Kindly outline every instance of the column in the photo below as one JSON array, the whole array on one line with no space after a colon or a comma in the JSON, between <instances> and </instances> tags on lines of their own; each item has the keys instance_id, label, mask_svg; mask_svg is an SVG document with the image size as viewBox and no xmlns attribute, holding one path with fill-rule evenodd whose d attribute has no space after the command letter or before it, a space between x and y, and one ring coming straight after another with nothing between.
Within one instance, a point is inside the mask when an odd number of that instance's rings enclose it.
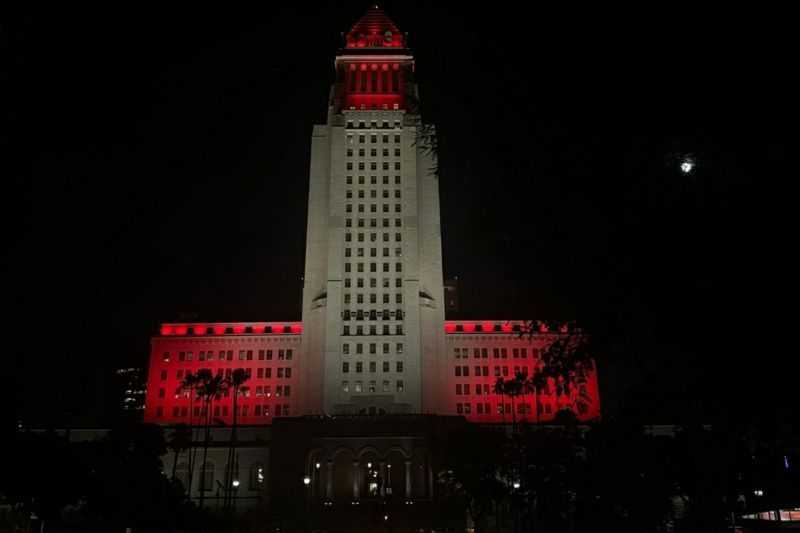
<instances>
[{"instance_id":1,"label":"column","mask_svg":"<svg viewBox=\"0 0 800 533\"><path fill-rule=\"evenodd\" d=\"M326 467L327 472L326 485L326 497L329 501L333 499L333 470L334 464L332 460L328 460Z\"/></svg>"},{"instance_id":2,"label":"column","mask_svg":"<svg viewBox=\"0 0 800 533\"><path fill-rule=\"evenodd\" d=\"M406 472L405 481L405 493L406 499L411 499L411 486L412 488L411 481L412 470L411 468L412 464L410 460L405 460L405 474Z\"/></svg>"},{"instance_id":3,"label":"column","mask_svg":"<svg viewBox=\"0 0 800 533\"><path fill-rule=\"evenodd\" d=\"M358 501L360 496L359 493L359 461L353 461L353 480L352 478L353 486L353 499Z\"/></svg>"}]
</instances>

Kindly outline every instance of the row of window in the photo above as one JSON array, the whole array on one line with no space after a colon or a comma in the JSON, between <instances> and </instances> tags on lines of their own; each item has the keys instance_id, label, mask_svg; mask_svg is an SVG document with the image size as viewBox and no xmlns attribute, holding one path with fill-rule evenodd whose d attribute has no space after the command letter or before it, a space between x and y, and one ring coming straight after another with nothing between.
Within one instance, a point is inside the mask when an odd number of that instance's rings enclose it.
<instances>
[{"instance_id":1,"label":"row of window","mask_svg":"<svg viewBox=\"0 0 800 533\"><path fill-rule=\"evenodd\" d=\"M371 336L375 336L379 335L377 327L376 325L371 325L365 330L363 326L359 325L352 329L350 325L344 325L342 331L342 336L363 336L367 335ZM402 328L401 326L394 331L396 331L395 335L404 335ZM402 353L402 343L396 345L397 349L397 353ZM387 331L386 327L382 328L383 333L380 333L380 335L391 335L391 333L384 333Z\"/></svg>"},{"instance_id":2,"label":"row of window","mask_svg":"<svg viewBox=\"0 0 800 533\"><path fill-rule=\"evenodd\" d=\"M355 249L347 247L345 250L345 258L356 257L365 257L366 249L360 247ZM378 248L370 248L368 253L370 257L378 257ZM389 257L389 247L383 247L382 252L382 257ZM402 248L398 247L395 250L395 255L399 257L402 255ZM396 241L401 241L401 234L396 234Z\"/></svg>"},{"instance_id":3,"label":"row of window","mask_svg":"<svg viewBox=\"0 0 800 533\"><path fill-rule=\"evenodd\" d=\"M359 242L365 242L366 234L362 232L358 232L356 235L356 240ZM378 234L372 231L369 235L369 242L378 242ZM349 231L345 233L345 242L353 242L353 233L349 232ZM382 233L382 242L389 242L391 238L389 233ZM394 235L396 240L402 240L402 233L398 233ZM399 239L398 239L397 235L400 235Z\"/></svg>"},{"instance_id":4,"label":"row of window","mask_svg":"<svg viewBox=\"0 0 800 533\"><path fill-rule=\"evenodd\" d=\"M215 359L221 361L233 361L234 357L234 350L221 350L216 353L213 351L198 351L197 358L198 361L214 361ZM275 354L278 360L292 360L293 354L293 349L280 349L275 351L271 350L257 350L258 360L272 360ZM238 360L254 360L254 350L239 350L238 355ZM190 351L188 352L178 352L178 362L191 361L194 359L194 353ZM170 352L163 352L162 359L165 363L170 361Z\"/></svg>"},{"instance_id":5,"label":"row of window","mask_svg":"<svg viewBox=\"0 0 800 533\"><path fill-rule=\"evenodd\" d=\"M369 127L376 130L378 127L378 120L371 120L368 127L366 121L358 121L357 125L359 129L365 129ZM385 120L381 122L381 126L383 129L387 129L391 127L390 122ZM354 121L347 121L346 127L349 129L354 129L356 125ZM401 121L397 120L394 123L394 128L401 128ZM371 134L371 142L376 142L377 134ZM364 143L364 134L358 136L360 143ZM400 143L400 135L394 135L395 142ZM348 140L355 136L352 135L348 135ZM383 135L384 139L388 138L388 135ZM383 141L388 143L388 140Z\"/></svg>"},{"instance_id":6,"label":"row of window","mask_svg":"<svg viewBox=\"0 0 800 533\"><path fill-rule=\"evenodd\" d=\"M360 354L366 353L373 354L378 354L378 343L362 343L348 344L346 343L342 345L342 353L345 355L350 355L351 353ZM381 353L385 355L390 354L390 343L381 343ZM402 353L402 344L397 342L396 347L399 350L398 353ZM402 371L402 362L398 362L398 371ZM383 370L388 372L388 367ZM388 362L384 362L384 366L388 364ZM366 347L367 352L364 351Z\"/></svg>"},{"instance_id":7,"label":"row of window","mask_svg":"<svg viewBox=\"0 0 800 533\"><path fill-rule=\"evenodd\" d=\"M492 348L492 357L496 359L508 359L508 348ZM454 348L454 355L456 359L467 359L470 355L470 348ZM523 347L523 348L511 348L512 358L528 358L528 349ZM489 354L489 348L473 348L472 351L473 358L488 358ZM535 348L531 348L531 357L536 359L539 355L539 350Z\"/></svg>"},{"instance_id":8,"label":"row of window","mask_svg":"<svg viewBox=\"0 0 800 533\"><path fill-rule=\"evenodd\" d=\"M390 213L390 204L382 204L381 211L383 213ZM365 213L365 204L357 204L357 213ZM345 213L353 213L353 205L348 203L345 207ZM371 204L369 213L378 213L377 204ZM402 212L402 204L395 204L394 211L396 213Z\"/></svg>"},{"instance_id":9,"label":"row of window","mask_svg":"<svg viewBox=\"0 0 800 533\"><path fill-rule=\"evenodd\" d=\"M270 411L270 405L255 405L253 411L253 416L263 416L267 417L271 416ZM275 404L274 409L274 416L289 416L290 413L289 404ZM174 407L172 413L172 417L188 417L188 407ZM215 406L213 416L217 417L222 416L228 416L228 406ZM250 416L250 406L246 405L237 406L237 416ZM164 415L164 409L161 405L156 408L156 417L161 419ZM195 407L195 416L202 416L200 407ZM205 408L201 410L204 412Z\"/></svg>"},{"instance_id":10,"label":"row of window","mask_svg":"<svg viewBox=\"0 0 800 533\"><path fill-rule=\"evenodd\" d=\"M390 157L390 152L389 148L382 148L382 157ZM358 148L358 157L366 157L366 150L363 148ZM370 157L377 157L378 155L377 148L370 148ZM355 153L353 148L348 148L345 154L349 157L353 157ZM401 151L399 147L394 149L393 155L396 157L401 157Z\"/></svg>"},{"instance_id":11,"label":"row of window","mask_svg":"<svg viewBox=\"0 0 800 533\"><path fill-rule=\"evenodd\" d=\"M374 171L378 170L378 162L373 161L369 163L369 169ZM366 170L366 162L361 161L357 163L358 170L362 171ZM401 161L395 161L392 168L396 171L401 171ZM382 170L390 170L390 162L382 162L381 166ZM346 170L351 171L355 169L353 162L346 162Z\"/></svg>"},{"instance_id":12,"label":"row of window","mask_svg":"<svg viewBox=\"0 0 800 533\"><path fill-rule=\"evenodd\" d=\"M383 288L390 288L391 282L391 278L381 278L381 284ZM364 278L356 278L356 288L365 288L365 283L366 283ZM378 282L377 278L369 278L369 288L377 288ZM345 288L352 288L352 278L345 278L344 283ZM402 287L402 278L395 278L395 287L398 288Z\"/></svg>"},{"instance_id":13,"label":"row of window","mask_svg":"<svg viewBox=\"0 0 800 533\"><path fill-rule=\"evenodd\" d=\"M518 373L522 373L524 375L528 375L529 370L528 367L522 366L513 366L513 374L510 374L510 366L493 366L494 377L505 377L514 376ZM470 367L467 365L458 365L454 367L454 373L456 377L470 377ZM476 365L474 367L474 377L480 377L482 376L489 377L489 365L480 366Z\"/></svg>"},{"instance_id":14,"label":"row of window","mask_svg":"<svg viewBox=\"0 0 800 533\"><path fill-rule=\"evenodd\" d=\"M371 310L351 310L350 309L342 311L342 318L347 321L351 320L360 321L364 320L371 321L382 320L386 321L391 320L403 320L404 314L402 310L398 309L395 311L386 309L380 310L373 309Z\"/></svg>"},{"instance_id":15,"label":"row of window","mask_svg":"<svg viewBox=\"0 0 800 533\"><path fill-rule=\"evenodd\" d=\"M366 191L363 189L359 189L357 192L357 197L360 199L366 199ZM384 189L381 194L382 198L387 199L391 197L389 189ZM402 197L402 191L399 189L395 189L393 196L394 198L399 199ZM378 191L375 189L369 190L371 199L377 199L377 195ZM350 199L354 198L354 192L349 189L346 192L346 198Z\"/></svg>"},{"instance_id":16,"label":"row of window","mask_svg":"<svg viewBox=\"0 0 800 533\"><path fill-rule=\"evenodd\" d=\"M480 402L475 404L475 414L480 415L492 415L491 403L482 403ZM456 403L456 413L461 414L468 415L472 414L472 403ZM532 412L532 405L529 403L516 403L517 414L522 415L530 415ZM498 404L496 413L500 415L512 413L512 407L510 403L503 404ZM552 406L549 404L538 404L538 410L539 414L552 414Z\"/></svg>"},{"instance_id":17,"label":"row of window","mask_svg":"<svg viewBox=\"0 0 800 533\"><path fill-rule=\"evenodd\" d=\"M366 272L365 269L365 263L360 262L355 264L356 265L355 272L362 273ZM353 268L351 263L347 262L344 265L345 273L350 273L354 272ZM377 263L369 263L369 272L374 273L378 273ZM386 273L390 272L391 268L389 262L382 263L382 271ZM402 263L397 262L399 263L395 263L395 267L394 271L397 273L403 272Z\"/></svg>"},{"instance_id":18,"label":"row of window","mask_svg":"<svg viewBox=\"0 0 800 533\"><path fill-rule=\"evenodd\" d=\"M358 218L356 221L357 227L362 228L366 227L366 219ZM382 228L390 228L390 219L386 218L382 218ZM377 219L371 218L369 221L369 227L374 228L378 227L377 223ZM349 228L353 228L353 219L347 218L345 221L345 227ZM400 228L402 225L401 219L397 218L399 219L395 219L395 227Z\"/></svg>"},{"instance_id":19,"label":"row of window","mask_svg":"<svg viewBox=\"0 0 800 533\"><path fill-rule=\"evenodd\" d=\"M356 335L404 335L404 330L402 325L398 324L394 326L394 332L390 331L393 329L387 324L383 324L379 334L377 325L370 325L368 330L364 330L361 326L356 326ZM345 316L344 320L349 320L350 312L345 310ZM348 328L346 333L342 333L349 336L350 332L349 326L344 326ZM363 332L368 331L368 334Z\"/></svg>"},{"instance_id":20,"label":"row of window","mask_svg":"<svg viewBox=\"0 0 800 533\"><path fill-rule=\"evenodd\" d=\"M354 373L364 373L364 363L360 361L354 363ZM369 373L377 373L377 362L371 360L368 364ZM342 363L342 373L350 373L351 362L346 361ZM403 361L397 361L395 364L395 372L402 373L404 369ZM384 361L382 364L382 372L391 372L391 367L390 362Z\"/></svg>"},{"instance_id":21,"label":"row of window","mask_svg":"<svg viewBox=\"0 0 800 533\"><path fill-rule=\"evenodd\" d=\"M366 303L365 299L365 295L361 293L357 293L356 296L355 303L360 304ZM369 293L369 304L378 304L378 295L374 293ZM384 293L381 299L383 304L389 304L391 299L390 294ZM344 304L347 305L351 304L352 298L350 293L344 293ZM396 293L394 299L396 304L401 304L403 301L402 293Z\"/></svg>"},{"instance_id":22,"label":"row of window","mask_svg":"<svg viewBox=\"0 0 800 533\"><path fill-rule=\"evenodd\" d=\"M358 185L366 185L366 179L364 175L359 175L357 179ZM346 185L353 185L354 179L352 175L346 175ZM394 185L401 185L402 181L402 177L399 175L395 175L394 180ZM389 175L382 175L382 185L389 185ZM371 174L370 179L370 185L377 185L377 176Z\"/></svg>"},{"instance_id":23,"label":"row of window","mask_svg":"<svg viewBox=\"0 0 800 533\"><path fill-rule=\"evenodd\" d=\"M362 381L356 381L352 383L353 392L358 393L364 392L373 393L378 392L378 386L377 381L368 381L366 391L364 389L364 385ZM404 382L401 380L395 380L395 392L401 393L404 392ZM382 383L381 392L391 392L391 384L390 380L383 380ZM342 381L341 387L343 392L351 392L351 383L348 381Z\"/></svg>"}]
</instances>

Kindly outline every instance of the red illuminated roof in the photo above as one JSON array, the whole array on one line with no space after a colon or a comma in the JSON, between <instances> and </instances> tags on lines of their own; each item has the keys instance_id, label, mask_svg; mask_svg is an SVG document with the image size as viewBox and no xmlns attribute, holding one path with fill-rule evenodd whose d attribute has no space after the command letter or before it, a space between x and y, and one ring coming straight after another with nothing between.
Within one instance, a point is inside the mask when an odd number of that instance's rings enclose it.
<instances>
[{"instance_id":1,"label":"red illuminated roof","mask_svg":"<svg viewBox=\"0 0 800 533\"><path fill-rule=\"evenodd\" d=\"M211 335L215 336L226 335L300 335L303 331L302 323L298 322L239 322L235 323L187 323L177 324L167 323L160 325L159 336L198 336Z\"/></svg>"},{"instance_id":2,"label":"red illuminated roof","mask_svg":"<svg viewBox=\"0 0 800 533\"><path fill-rule=\"evenodd\" d=\"M346 48L405 48L404 37L396 25L377 5L373 5L361 19L357 22L346 36Z\"/></svg>"},{"instance_id":3,"label":"red illuminated roof","mask_svg":"<svg viewBox=\"0 0 800 533\"><path fill-rule=\"evenodd\" d=\"M540 321L506 320L469 320L463 321L453 320L445 321L444 328L446 334L500 333L504 333L508 334L513 333L517 334L530 332L537 333L560 333L564 334L571 332L580 331L571 323L560 323Z\"/></svg>"}]
</instances>

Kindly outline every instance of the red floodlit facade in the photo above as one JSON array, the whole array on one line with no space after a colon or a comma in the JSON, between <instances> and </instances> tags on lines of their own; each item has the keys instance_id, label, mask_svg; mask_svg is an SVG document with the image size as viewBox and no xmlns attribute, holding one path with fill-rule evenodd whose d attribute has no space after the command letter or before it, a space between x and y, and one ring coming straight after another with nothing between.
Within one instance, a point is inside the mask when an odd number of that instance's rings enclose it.
<instances>
[{"instance_id":1,"label":"red floodlit facade","mask_svg":"<svg viewBox=\"0 0 800 533\"><path fill-rule=\"evenodd\" d=\"M199 424L205 418L200 402L181 386L186 376L204 369L227 378L240 368L249 376L244 392L237 399L237 423L245 425L270 425L276 418L309 415L355 415L408 414L459 415L477 423L500 423L512 421L550 422L559 410L571 409L582 422L600 418L600 403L596 372L592 369L577 376L568 396L554 394L558 384L552 381L544 391L511 399L493 392L497 379L512 380L518 373L533 377L542 365L540 355L554 339L571 333L560 326L555 332L540 322L534 335L523 335L525 323L519 320L446 321L442 263L438 180L432 172L434 156L419 143L420 116L413 58L404 34L378 7L373 7L346 35L335 61L336 82L332 86L327 123L314 125L310 171L306 261L302 322L167 323L152 339L144 420L162 424ZM234 401L229 393L212 403L210 415L215 424L232 424Z\"/></svg>"},{"instance_id":2,"label":"red floodlit facade","mask_svg":"<svg viewBox=\"0 0 800 533\"><path fill-rule=\"evenodd\" d=\"M249 376L245 390L237 400L238 410L237 423L252 425L270 423L273 417L296 415L299 394L297 365L301 350L302 324L297 322L210 323L162 324L158 336L152 338L145 413L145 421L164 424L200 424L204 414L200 401L192 400L190 391L182 389L182 382L188 373L196 374L200 369L208 369L214 374L230 377L235 369L242 368ZM228 392L211 405L213 418L228 424L232 423L233 397Z\"/></svg>"},{"instance_id":3,"label":"red floodlit facade","mask_svg":"<svg viewBox=\"0 0 800 533\"><path fill-rule=\"evenodd\" d=\"M239 399L238 423L249 425L269 424L277 417L304 415L302 401L302 324L298 322L257 323L164 324L152 343L145 412L145 421L163 424L199 424L204 414L199 401L192 402L189 393L181 388L184 376L208 368L212 373L230 376L234 369L241 368L248 372L247 390ZM551 422L559 410L570 409L582 422L600 418L600 399L596 372L592 370L579 377L569 396L557 396L552 379L546 390L537 395L529 394L512 399L494 393L494 386L498 379L511 380L518 372L532 377L540 366L540 353L554 340L568 331L549 332L543 324L536 335L523 334L527 327L526 322L510 320L471 320L444 322L446 371L442 385L447 393L447 414L461 415L476 423L508 423L513 419L535 423ZM212 405L212 417L227 424L232 423L233 399L228 393Z\"/></svg>"},{"instance_id":4,"label":"red floodlit facade","mask_svg":"<svg viewBox=\"0 0 800 533\"><path fill-rule=\"evenodd\" d=\"M583 422L600 419L600 398L596 370L590 369L577 375L568 395L556 395L556 382L551 378L547 387L538 394L526 394L512 399L494 392L494 386L498 379L510 380L520 373L529 376L535 375L541 367L541 353L557 338L571 333L563 326L556 332L550 332L544 322L534 325L535 334L530 335L528 322L516 320L482 320L478 321L445 321L446 356L448 372L446 383L451 410L473 422L484 423L502 423L514 420L535 423L545 423L553 421L558 411L569 409Z\"/></svg>"}]
</instances>

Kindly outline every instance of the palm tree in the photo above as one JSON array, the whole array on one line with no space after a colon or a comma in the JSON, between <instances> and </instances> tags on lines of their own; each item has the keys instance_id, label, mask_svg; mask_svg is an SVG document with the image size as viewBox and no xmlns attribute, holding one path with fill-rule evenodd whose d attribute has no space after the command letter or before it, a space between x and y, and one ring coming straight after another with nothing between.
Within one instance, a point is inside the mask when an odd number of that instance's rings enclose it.
<instances>
[{"instance_id":1,"label":"palm tree","mask_svg":"<svg viewBox=\"0 0 800 533\"><path fill-rule=\"evenodd\" d=\"M539 411L540 407L539 400L539 393L546 388L548 379L546 374L538 368L533 371L533 375L528 380L529 385L532 389L534 394L534 409L536 413L536 421L538 424L540 420Z\"/></svg>"},{"instance_id":2,"label":"palm tree","mask_svg":"<svg viewBox=\"0 0 800 533\"><path fill-rule=\"evenodd\" d=\"M193 473L194 473L196 450L193 445L194 439L194 430L193 409L196 392L199 381L197 375L190 372L187 372L177 391L180 394L188 391L190 403L189 408L189 419L190 439L192 442L189 449L188 476L186 491L190 502L193 483Z\"/></svg>"},{"instance_id":3,"label":"palm tree","mask_svg":"<svg viewBox=\"0 0 800 533\"><path fill-rule=\"evenodd\" d=\"M174 454L174 459L172 467L172 480L174 481L176 477L176 470L180 454L190 448L192 443L192 435L190 427L185 424L178 424L174 426L173 431L168 442L168 447Z\"/></svg>"},{"instance_id":4,"label":"palm tree","mask_svg":"<svg viewBox=\"0 0 800 533\"><path fill-rule=\"evenodd\" d=\"M500 395L501 401L501 413L503 416L503 424L505 421L505 410L504 397L506 393L506 386L505 381L502 377L498 377L493 387L493 392L498 395Z\"/></svg>"},{"instance_id":5,"label":"palm tree","mask_svg":"<svg viewBox=\"0 0 800 533\"><path fill-rule=\"evenodd\" d=\"M214 375L209 369L200 369L197 374L198 385L197 386L197 395L202 401L202 413L204 416L204 434L203 457L201 470L200 487L200 507L203 508L206 487L205 485L207 465L207 457L210 438L210 429L212 417L212 409L214 401L219 399L227 384L224 378L220 374Z\"/></svg>"},{"instance_id":6,"label":"palm tree","mask_svg":"<svg viewBox=\"0 0 800 533\"><path fill-rule=\"evenodd\" d=\"M226 378L226 385L228 389L232 391L232 402L233 406L232 421L228 454L228 460L226 465L225 480L225 493L226 499L223 506L229 510L232 506L233 500L232 487L235 468L234 464L236 456L235 452L238 411L238 396L246 392L249 389L243 385L250 377L243 369L239 368L234 370L230 378Z\"/></svg>"},{"instance_id":7,"label":"palm tree","mask_svg":"<svg viewBox=\"0 0 800 533\"><path fill-rule=\"evenodd\" d=\"M505 382L506 394L511 398L512 422L512 429L516 430L516 414L515 399L521 395L523 387L522 384L524 380L520 380L519 375Z\"/></svg>"},{"instance_id":8,"label":"palm tree","mask_svg":"<svg viewBox=\"0 0 800 533\"><path fill-rule=\"evenodd\" d=\"M515 377L515 381L516 379L520 385L520 392L523 398L523 403L525 400L525 398L528 394L535 393L535 387L531 379L528 378L527 374L521 373L523 372L518 372Z\"/></svg>"}]
</instances>

